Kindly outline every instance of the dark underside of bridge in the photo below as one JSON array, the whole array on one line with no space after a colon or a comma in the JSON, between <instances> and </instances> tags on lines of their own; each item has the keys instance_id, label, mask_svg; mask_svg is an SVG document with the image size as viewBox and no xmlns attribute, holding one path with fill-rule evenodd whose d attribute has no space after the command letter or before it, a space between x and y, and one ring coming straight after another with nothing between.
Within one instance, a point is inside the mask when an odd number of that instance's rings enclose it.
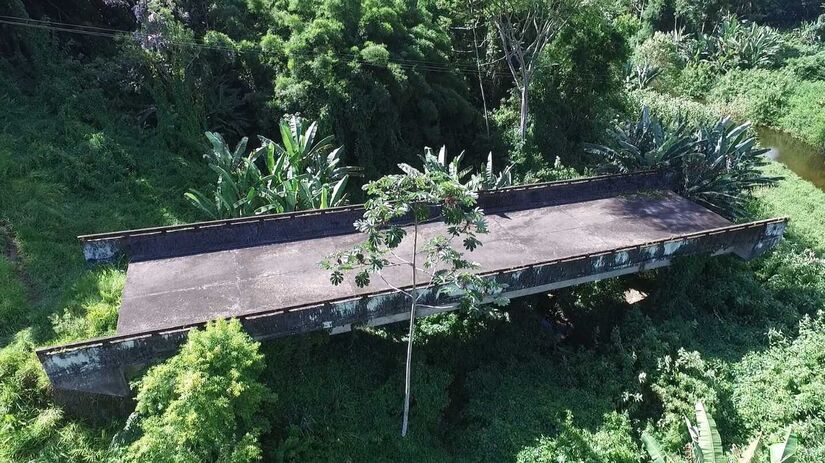
<instances>
[{"instance_id":1,"label":"dark underside of bridge","mask_svg":"<svg viewBox=\"0 0 825 463\"><path fill-rule=\"evenodd\" d=\"M90 262L108 261L124 255L130 259L116 336L38 350L38 355L56 389L124 396L130 393L123 372L174 354L189 330L217 318L237 317L254 338L264 339L324 329L335 333L349 330L353 324L377 325L408 319L406 297L391 288L410 286L409 269L399 266L384 272L386 283L378 279L363 289L348 281L333 287L318 262L333 251L348 248L362 239L351 224L364 213L360 205L344 208L139 230L81 237L86 257ZM467 255L480 265L480 272L503 283L511 298L669 265L675 257L699 254L721 255L731 253L749 260L775 245L785 230L785 218L735 225L724 218L672 192L669 176L662 172L645 172L510 188L480 193L479 204L487 213L489 233L480 237L484 245ZM442 224L428 223L419 229L424 238L444 232ZM397 252L402 259L413 252L408 238ZM430 303L450 303L436 298L432 288L424 299Z\"/></svg>"}]
</instances>

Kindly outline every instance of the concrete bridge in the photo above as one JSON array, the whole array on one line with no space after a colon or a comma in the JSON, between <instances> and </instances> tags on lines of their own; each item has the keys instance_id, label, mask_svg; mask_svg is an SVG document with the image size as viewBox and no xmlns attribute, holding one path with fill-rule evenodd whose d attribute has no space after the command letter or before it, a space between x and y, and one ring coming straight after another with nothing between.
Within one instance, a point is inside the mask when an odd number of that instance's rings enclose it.
<instances>
[{"instance_id":1,"label":"concrete bridge","mask_svg":"<svg viewBox=\"0 0 825 463\"><path fill-rule=\"evenodd\" d=\"M125 256L130 262L115 336L40 349L36 352L55 388L126 397L130 392L125 375L154 361L173 355L186 339L188 331L217 318L237 317L251 336L260 340L318 330L341 333L356 325L379 325L409 319L406 297L379 281L364 289L348 283L333 287L318 263L331 252L349 247L361 239L351 224L364 213L362 206L355 206L119 232L79 237L88 262L108 262ZM521 186L479 193L478 202L488 216L489 234L480 237L484 245L467 255L481 265L481 274L505 284L508 298L527 295L665 266L679 256L733 254L745 260L756 257L779 242L788 221L781 218L736 225L717 214L673 193L672 178L661 170ZM402 271L384 274L391 285L401 288L410 287L409 275ZM441 231L435 222L421 228L425 236ZM436 304L434 289L424 297L425 303ZM400 253L411 253L411 245L402 242Z\"/></svg>"}]
</instances>

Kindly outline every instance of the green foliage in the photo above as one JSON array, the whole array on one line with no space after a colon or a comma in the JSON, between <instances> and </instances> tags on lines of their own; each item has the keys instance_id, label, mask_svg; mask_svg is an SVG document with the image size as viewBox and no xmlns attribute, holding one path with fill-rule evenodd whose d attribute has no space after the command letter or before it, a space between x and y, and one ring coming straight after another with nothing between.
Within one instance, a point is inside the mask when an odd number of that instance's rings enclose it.
<instances>
[{"instance_id":1,"label":"green foliage","mask_svg":"<svg viewBox=\"0 0 825 463\"><path fill-rule=\"evenodd\" d=\"M261 146L246 155L247 140L244 136L233 151L229 149L221 135L209 132L205 133L214 147L204 156L218 176L212 197L193 188L185 194L186 199L211 219L240 217L270 212L280 213L306 209L328 208L345 204L347 200L345 191L350 173L356 171L354 167L340 166L342 147L333 148L331 135L316 142L317 123L313 122L304 130L304 120L295 114L284 118L280 123L281 146L261 136ZM266 174L257 166L262 157L265 163Z\"/></svg>"},{"instance_id":2,"label":"green foliage","mask_svg":"<svg viewBox=\"0 0 825 463\"><path fill-rule=\"evenodd\" d=\"M7 327L14 327L25 320L28 305L27 296L16 265L4 256L0 256L0 292L3 296L0 300L0 319L4 320L3 328L0 328L0 337L4 337L14 333L9 331ZM1 235L0 237L0 249L7 247Z\"/></svg>"},{"instance_id":3,"label":"green foliage","mask_svg":"<svg viewBox=\"0 0 825 463\"><path fill-rule=\"evenodd\" d=\"M464 156L464 152L447 162L446 146L442 146L437 156L433 152L431 148L425 148L424 154L421 158L423 163L423 174L435 173L439 175L448 177L453 181L465 185L472 191L498 189L513 186L512 165L506 167L498 173L495 172L492 151L488 155L487 163L474 173L472 168L461 169L461 162ZM417 172L418 170L404 163L403 169L408 172Z\"/></svg>"},{"instance_id":4,"label":"green foliage","mask_svg":"<svg viewBox=\"0 0 825 463\"><path fill-rule=\"evenodd\" d=\"M751 430L757 430L775 439L784 437L786 427L791 427L804 445L798 451L800 461L815 461L825 455L825 420L812 410L825 390L825 376L821 368L812 368L825 362L825 320L820 313L813 317L806 317L800 323L798 336L793 338L775 331L771 333L771 347L759 356L755 353L748 354L737 368L735 383L740 394L734 397L736 407L743 416L744 425Z\"/></svg>"},{"instance_id":5,"label":"green foliage","mask_svg":"<svg viewBox=\"0 0 825 463\"><path fill-rule=\"evenodd\" d=\"M122 461L194 462L203 461L230 462L246 462L259 461L261 457L259 437L268 427L268 423L261 419L261 407L272 406L273 396L258 379L264 368L263 355L258 352L259 345L243 332L239 322L219 320L208 324L205 330L191 330L188 340L177 355L161 364L150 369L138 384L137 405L135 412L140 428L140 437L121 451Z\"/></svg>"},{"instance_id":6,"label":"green foliage","mask_svg":"<svg viewBox=\"0 0 825 463\"><path fill-rule=\"evenodd\" d=\"M366 236L366 240L350 249L336 252L321 263L322 267L331 271L330 281L334 285L342 284L345 272L355 271L355 282L358 287L369 286L373 274L378 274L388 287L407 296L411 303L404 408L401 432L402 438L407 435L411 392L411 371L416 312L418 305L435 308L453 305L464 311L476 309L490 299L501 305L507 303L500 296L502 288L494 278L480 276L474 272L480 265L469 260L452 245L453 239L461 241L464 249L471 252L482 244L477 236L488 232L483 211L476 206L476 194L460 181L467 172L459 172L460 156L446 166L446 149L442 148L437 159L429 149L423 158L425 168L422 172L406 164L398 164L405 175L389 175L365 185L364 189L370 199L365 203L363 218L355 222L355 228ZM400 267L409 268L410 278L399 288L390 283L381 273L385 268ZM431 221L442 224L445 228L419 244L419 225ZM411 232L412 245L410 255L402 257L396 254L407 232ZM423 272L426 281L418 282L419 272ZM403 228L401 221L407 221L407 229ZM424 261L419 264L419 252Z\"/></svg>"},{"instance_id":7,"label":"green foliage","mask_svg":"<svg viewBox=\"0 0 825 463\"><path fill-rule=\"evenodd\" d=\"M552 437L542 437L536 445L519 452L516 461L520 463L546 463L562 461L588 462L599 463L638 463L638 449L632 438L631 423L627 416L614 412L605 415L603 425L594 432L576 425L572 415L568 413L557 434Z\"/></svg>"},{"instance_id":8,"label":"green foliage","mask_svg":"<svg viewBox=\"0 0 825 463\"><path fill-rule=\"evenodd\" d=\"M820 150L825 149L825 79L814 82L800 82L795 85L793 91L787 101L787 111L782 114L778 121L778 126L798 136Z\"/></svg>"},{"instance_id":9,"label":"green foliage","mask_svg":"<svg viewBox=\"0 0 825 463\"><path fill-rule=\"evenodd\" d=\"M657 118L651 116L649 108L644 106L638 121L630 121L612 133L616 149L600 145L588 145L588 150L596 156L600 156L605 164L605 169L626 172L655 168L670 169L677 177L677 192L731 218L746 216L749 194L757 186L771 184L775 179L762 174L760 169L766 162L763 156L768 151L756 148L756 139L750 135L748 123L735 127L729 118L723 118L710 126L700 126L692 137L686 134L685 125L680 123L672 127L663 126Z\"/></svg>"},{"instance_id":10,"label":"green foliage","mask_svg":"<svg viewBox=\"0 0 825 463\"><path fill-rule=\"evenodd\" d=\"M787 112L788 97L797 84L788 73L765 70L752 70L748 71L733 71L721 77L707 99L723 106L726 111L741 117L746 117L758 124L776 126L781 116Z\"/></svg>"},{"instance_id":11,"label":"green foliage","mask_svg":"<svg viewBox=\"0 0 825 463\"><path fill-rule=\"evenodd\" d=\"M250 13L267 26L260 46L270 55L265 66L272 70L274 87L270 100L271 106L283 112L303 111L317 116L323 125L334 129L336 135L349 149L349 161L365 167L367 176L373 178L389 171L400 161L412 162L420 146L473 146L483 126L480 113L472 104L461 70L451 71L456 60L449 31L453 21L435 2L367 2L362 5L342 0L316 0L300 3L278 0L270 7L255 5Z\"/></svg>"},{"instance_id":12,"label":"green foliage","mask_svg":"<svg viewBox=\"0 0 825 463\"><path fill-rule=\"evenodd\" d=\"M735 16L730 15L717 24L713 34L706 43L708 47L705 52L709 62L718 69L725 71L736 69L771 68L778 64L781 58L782 48L780 37L772 28L754 23L747 24L742 22Z\"/></svg>"},{"instance_id":13,"label":"green foliage","mask_svg":"<svg viewBox=\"0 0 825 463\"><path fill-rule=\"evenodd\" d=\"M621 95L624 83L624 65L630 54L628 45L617 24L604 11L610 7L610 2L599 0L592 2L580 2L570 14L569 23L547 47L538 65L530 96L532 128L524 147L513 143L509 153L510 160L515 163L514 174L519 178L544 170L552 170L557 157L566 166L582 170L588 166L591 160L582 155L581 144L598 138L607 127L613 114L625 106Z\"/></svg>"},{"instance_id":14,"label":"green foliage","mask_svg":"<svg viewBox=\"0 0 825 463\"><path fill-rule=\"evenodd\" d=\"M713 126L721 111L775 126L815 143L822 139L819 21L780 35L781 50L771 67L786 63L786 69L732 69L722 76L705 53L712 26L724 9L705 1L589 2L576 11L564 33L548 46L534 89L534 125L527 144L490 147L490 139L506 138L518 115L504 98L511 92L487 25L464 2L357 2L341 0L250 2L235 0L205 4L186 1L136 2L159 13L138 15L123 2L38 4L31 17L121 29L133 26L159 40L154 45L129 34L117 39L4 26L0 31L0 219L12 229L18 255L0 262L0 461L105 461L113 430L123 428L123 419L108 416L92 424L55 404L33 349L60 341L112 332L124 269L86 269L73 236L84 233L186 222L198 218L182 194L190 187L204 189L216 173L190 155L205 152L204 130L225 134L233 147L242 134L277 133L281 114L303 110L348 147L346 163L364 165L375 179L400 162L415 163L420 146L469 146L464 162L477 166L491 149L516 163L511 175L519 181L571 178L592 167L579 148L583 140L599 141L611 115L625 106L621 69L628 55L627 44L685 24L687 32L669 33L684 66L673 86L653 86L670 94L633 90L626 103L639 112L644 104L665 123ZM778 165L767 165L764 175L786 177L774 188L757 188L752 209L759 217L791 215L787 242L760 260L747 264L725 259L681 261L671 268L512 304L512 311L490 315L453 313L418 321L410 436L396 437L406 339L400 328L358 329L350 335L287 339L266 347L269 368L260 378L280 394L279 407L261 406L256 423L273 422L248 449L269 461L644 461L637 435L648 421L661 417L663 449L679 455L686 436L681 416L692 414L695 400L704 400L717 416L720 433L741 449L760 431L770 442L781 440L789 422L800 435L799 462L825 462L822 425L820 316L813 316L825 303L823 193ZM788 27L822 13L804 0L729 2L740 17ZM477 29L487 103L497 116L490 138L484 133L470 26ZM644 288L649 298L630 307L621 301L626 287ZM13 0L1 13L25 17L28 4ZM760 62L737 49L728 63ZM266 151L253 161L264 177L268 171ZM209 47L170 46L171 40L199 41ZM291 182L288 190L297 205L301 182Z\"/></svg>"},{"instance_id":15,"label":"green foliage","mask_svg":"<svg viewBox=\"0 0 825 463\"><path fill-rule=\"evenodd\" d=\"M105 445L94 430L81 423L66 417L62 409L51 403L49 382L34 352L35 344L30 330L24 330L17 334L12 342L0 350L0 461L84 462L89 463L101 461L105 454Z\"/></svg>"},{"instance_id":16,"label":"green foliage","mask_svg":"<svg viewBox=\"0 0 825 463\"><path fill-rule=\"evenodd\" d=\"M822 96L825 85L822 81L801 81L788 70L773 71L763 70L749 70L729 73L721 77L711 93L711 101L717 101L726 111L741 117L747 117L760 124L772 126L791 133L817 147L825 146L825 114L822 110L825 104Z\"/></svg>"},{"instance_id":17,"label":"green foliage","mask_svg":"<svg viewBox=\"0 0 825 463\"><path fill-rule=\"evenodd\" d=\"M725 216L736 218L747 216L747 208L751 191L758 186L769 185L775 182L777 178L765 176L760 169L768 162L764 156L767 150L757 148L757 139L749 134L750 122L735 127L730 118L723 118L711 127L700 127L695 136L695 149L681 160L678 172L681 176L680 190L684 195Z\"/></svg>"},{"instance_id":18,"label":"green foliage","mask_svg":"<svg viewBox=\"0 0 825 463\"><path fill-rule=\"evenodd\" d=\"M424 251L421 267L430 280L422 282L422 288L438 288L437 295L458 300L459 307L469 309L478 307L486 297L495 297L501 290L494 281L476 275L477 264L465 258L464 254L453 247L452 239L459 240L466 251L472 251L482 244L477 236L487 232L487 224L482 210L476 207L476 195L459 180L463 175L458 169L459 157L445 170L446 151L442 148L438 159L429 150L425 155L425 170L422 172L406 164L398 165L405 175L389 175L363 186L369 198L365 205L364 217L355 223L355 229L367 235L363 244L335 253L323 262L323 267L331 271L331 282L336 285L342 283L345 272L356 271L355 282L360 287L369 285L372 275L388 267L400 265L419 267L415 264L398 257L394 253L409 232L418 243L419 224L431 221L442 222L447 232L429 238L412 252L415 257L419 249ZM417 300L428 293L413 285L411 297ZM406 230L401 223L413 227Z\"/></svg>"},{"instance_id":19,"label":"green foliage","mask_svg":"<svg viewBox=\"0 0 825 463\"><path fill-rule=\"evenodd\" d=\"M661 74L661 69L651 66L649 62L645 62L642 64L633 65L629 63L626 70L625 84L629 89L640 90L650 87L655 78Z\"/></svg>"},{"instance_id":20,"label":"green foliage","mask_svg":"<svg viewBox=\"0 0 825 463\"><path fill-rule=\"evenodd\" d=\"M470 180L470 188L474 190L490 190L509 187L514 185L512 174L512 163L497 173L495 172L492 152L489 152L486 164L480 170L480 172L473 174Z\"/></svg>"},{"instance_id":21,"label":"green foliage","mask_svg":"<svg viewBox=\"0 0 825 463\"><path fill-rule=\"evenodd\" d=\"M713 124L723 116L721 112L704 104L696 102L692 100L651 91L635 91L630 94L632 106L636 112L640 112L645 106L650 107L650 112L664 123L671 125L685 123L690 127L695 127Z\"/></svg>"},{"instance_id":22,"label":"green foliage","mask_svg":"<svg viewBox=\"0 0 825 463\"><path fill-rule=\"evenodd\" d=\"M709 64L700 62L698 63L688 63L681 71L678 79L676 92L692 99L702 101L709 93L718 79L718 75Z\"/></svg>"},{"instance_id":23,"label":"green foliage","mask_svg":"<svg viewBox=\"0 0 825 463\"><path fill-rule=\"evenodd\" d=\"M635 49L633 53L632 62L635 66L648 66L658 71L658 80L654 81L654 88L662 89L666 88L673 83L677 76L679 71L684 65L683 59L671 35L657 32L654 36L646 40Z\"/></svg>"},{"instance_id":24,"label":"green foliage","mask_svg":"<svg viewBox=\"0 0 825 463\"><path fill-rule=\"evenodd\" d=\"M825 50L811 55L805 55L794 58L788 60L786 64L787 69L799 79L813 81L825 81Z\"/></svg>"},{"instance_id":25,"label":"green foliage","mask_svg":"<svg viewBox=\"0 0 825 463\"><path fill-rule=\"evenodd\" d=\"M611 131L611 137L617 145L617 149L599 145L587 145L586 149L603 160L605 170L616 171L624 173L657 168L676 168L680 165L681 159L689 153L693 147L690 137L686 134L685 125L681 124L672 129L663 125L656 117L652 117L648 107L644 106L638 121L631 121Z\"/></svg>"},{"instance_id":26,"label":"green foliage","mask_svg":"<svg viewBox=\"0 0 825 463\"><path fill-rule=\"evenodd\" d=\"M692 424L686 417L685 419L691 439L689 455L694 463L727 463L731 461L722 447L722 441L715 422L711 415L706 412L704 405L700 402L696 402L695 407L696 425ZM798 457L797 436L788 430L783 441L770 446L770 463L794 463ZM642 440L649 455L654 463L665 463L672 461L667 455L653 436L645 431L642 435ZM757 437L735 458L738 463L752 463L759 453L761 446L761 438Z\"/></svg>"},{"instance_id":27,"label":"green foliage","mask_svg":"<svg viewBox=\"0 0 825 463\"><path fill-rule=\"evenodd\" d=\"M126 278L125 272L114 268L101 267L86 275L79 280L72 289L70 298L66 302L62 313L51 315L52 327L60 342L65 342L96 337L103 335L111 335L115 333L118 310L120 306L121 297Z\"/></svg>"},{"instance_id":28,"label":"green foliage","mask_svg":"<svg viewBox=\"0 0 825 463\"><path fill-rule=\"evenodd\" d=\"M778 163L769 163L764 169L767 175L787 179L777 183L776 188L759 188L754 194L758 201L754 206L760 216L764 217L785 215L793 218L788 227L788 234L796 241L813 251L818 256L825 256L825 235L821 231L821 224L825 223L825 210L817 206L825 200L825 192L808 182L803 181L785 166Z\"/></svg>"}]
</instances>

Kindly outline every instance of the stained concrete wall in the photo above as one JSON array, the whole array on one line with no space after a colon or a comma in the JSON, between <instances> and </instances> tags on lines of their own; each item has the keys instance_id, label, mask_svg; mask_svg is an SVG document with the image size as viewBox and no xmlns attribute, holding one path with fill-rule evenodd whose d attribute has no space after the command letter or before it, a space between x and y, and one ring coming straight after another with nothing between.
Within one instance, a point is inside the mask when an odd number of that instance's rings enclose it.
<instances>
[{"instance_id":1,"label":"stained concrete wall","mask_svg":"<svg viewBox=\"0 0 825 463\"><path fill-rule=\"evenodd\" d=\"M615 249L604 253L583 255L484 274L506 285L508 293L513 297L543 292L553 289L669 265L674 258L699 254L733 254L744 259L756 257L777 244L785 230L786 219L773 219L680 236L636 246ZM198 324L175 329L128 336L118 336L38 350L37 354L54 386L61 389L126 397L130 392L124 373L146 364L173 355L184 341L189 330L203 325ZM334 300L312 305L246 315L239 318L247 333L260 340L319 330L329 330L334 333L348 330L353 325L389 323L406 319L408 303L402 293L384 292L347 300ZM424 303L434 303L433 293L424 298ZM439 305L450 301L438 300Z\"/></svg>"},{"instance_id":2,"label":"stained concrete wall","mask_svg":"<svg viewBox=\"0 0 825 463\"><path fill-rule=\"evenodd\" d=\"M353 222L363 216L363 206L357 205L345 207L285 214L278 214L236 219L130 231L81 236L85 258L90 262L112 262L124 254L131 262L180 256L353 233ZM672 188L672 176L664 171L649 171L638 173L602 176L566 181L529 185L479 192L478 205L487 212L512 211L606 198L643 190L667 190Z\"/></svg>"}]
</instances>

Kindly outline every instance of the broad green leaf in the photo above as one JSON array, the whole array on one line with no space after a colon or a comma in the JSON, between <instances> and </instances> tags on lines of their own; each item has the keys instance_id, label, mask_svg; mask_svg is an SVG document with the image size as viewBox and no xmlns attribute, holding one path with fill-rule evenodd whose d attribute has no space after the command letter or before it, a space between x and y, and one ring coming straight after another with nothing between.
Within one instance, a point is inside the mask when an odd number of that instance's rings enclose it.
<instances>
[{"instance_id":1,"label":"broad green leaf","mask_svg":"<svg viewBox=\"0 0 825 463\"><path fill-rule=\"evenodd\" d=\"M705 410L704 406L701 402L697 402L695 406L697 425L696 427L698 431L697 442L698 446L701 451L704 462L711 463L725 463L724 454L719 433L714 420Z\"/></svg>"},{"instance_id":2,"label":"broad green leaf","mask_svg":"<svg viewBox=\"0 0 825 463\"><path fill-rule=\"evenodd\" d=\"M739 463L755 463L754 459L761 448L761 438L757 437L752 441L742 454L739 459Z\"/></svg>"},{"instance_id":3,"label":"broad green leaf","mask_svg":"<svg viewBox=\"0 0 825 463\"><path fill-rule=\"evenodd\" d=\"M770 457L771 463L795 463L796 461L798 444L796 435L790 430L788 430L784 442L773 444L770 447Z\"/></svg>"},{"instance_id":4,"label":"broad green leaf","mask_svg":"<svg viewBox=\"0 0 825 463\"><path fill-rule=\"evenodd\" d=\"M651 435L645 431L642 434L641 438L645 448L653 463L667 463L668 460L665 454L657 440Z\"/></svg>"}]
</instances>

